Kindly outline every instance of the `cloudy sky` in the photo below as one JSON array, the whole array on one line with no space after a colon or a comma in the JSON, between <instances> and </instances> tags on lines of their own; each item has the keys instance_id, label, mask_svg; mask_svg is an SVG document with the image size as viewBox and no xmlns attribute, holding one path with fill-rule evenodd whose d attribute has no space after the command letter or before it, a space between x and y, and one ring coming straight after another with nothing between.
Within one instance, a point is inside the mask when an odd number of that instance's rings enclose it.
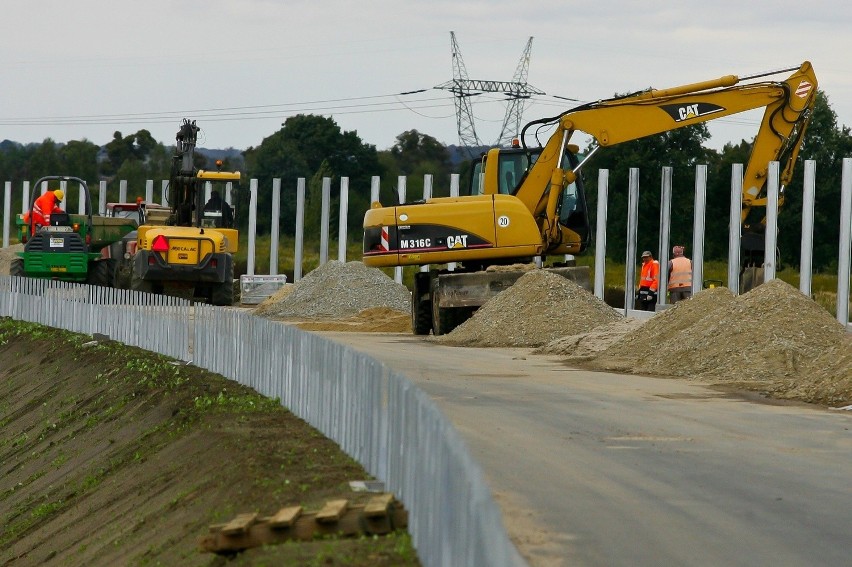
<instances>
[{"instance_id":1,"label":"cloudy sky","mask_svg":"<svg viewBox=\"0 0 852 567\"><path fill-rule=\"evenodd\" d=\"M397 134L415 128L447 144L458 142L454 105L449 92L432 88L453 78L449 31L455 32L470 79L511 80L528 38L533 37L528 83L547 93L526 106L524 121L554 115L575 105L551 95L589 101L650 87L663 88L735 74L741 76L798 65L810 59L840 123L852 126L852 3L816 0L807 3L786 1L577 2L566 0L379 0L356 2L337 0L145 0L25 0L4 3L0 39L0 139L37 143L48 137L60 142L85 138L102 145L117 131L127 134L145 128L158 140L171 145L182 117L196 119L202 130L201 146L214 148L255 146L279 129L286 117L303 112L332 116L343 130L356 130L361 139L381 150L391 147ZM506 105L497 94L474 98L477 132L486 144L497 140ZM713 147L755 136L760 114L751 113L710 123Z\"/></svg>"}]
</instances>

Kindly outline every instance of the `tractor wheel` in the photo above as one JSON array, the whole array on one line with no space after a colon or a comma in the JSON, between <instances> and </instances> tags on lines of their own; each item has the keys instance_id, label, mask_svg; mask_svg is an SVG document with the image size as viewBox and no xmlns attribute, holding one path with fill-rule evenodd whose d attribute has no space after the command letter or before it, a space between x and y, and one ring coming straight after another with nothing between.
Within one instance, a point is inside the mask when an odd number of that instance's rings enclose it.
<instances>
[{"instance_id":1,"label":"tractor wheel","mask_svg":"<svg viewBox=\"0 0 852 567\"><path fill-rule=\"evenodd\" d=\"M144 280L133 273L131 277L130 289L133 291L148 293L153 293L153 286L152 282Z\"/></svg>"},{"instance_id":2,"label":"tractor wheel","mask_svg":"<svg viewBox=\"0 0 852 567\"><path fill-rule=\"evenodd\" d=\"M21 258L16 258L11 261L10 270L10 276L25 277L24 264L24 260Z\"/></svg>"},{"instance_id":3,"label":"tractor wheel","mask_svg":"<svg viewBox=\"0 0 852 567\"><path fill-rule=\"evenodd\" d=\"M218 306L231 306L234 302L233 282L234 278L233 264L231 264L229 269L226 273L225 280L221 283L212 284L210 295L210 304Z\"/></svg>"},{"instance_id":4,"label":"tractor wheel","mask_svg":"<svg viewBox=\"0 0 852 567\"><path fill-rule=\"evenodd\" d=\"M411 302L412 329L415 335L428 335L432 327L432 312L431 301L429 293L429 273L419 272L415 273L414 284L414 289L412 293Z\"/></svg>"},{"instance_id":5,"label":"tractor wheel","mask_svg":"<svg viewBox=\"0 0 852 567\"><path fill-rule=\"evenodd\" d=\"M87 284L104 287L114 287L116 264L115 260L111 259L106 259L94 262L89 265L89 272L87 276Z\"/></svg>"}]
</instances>

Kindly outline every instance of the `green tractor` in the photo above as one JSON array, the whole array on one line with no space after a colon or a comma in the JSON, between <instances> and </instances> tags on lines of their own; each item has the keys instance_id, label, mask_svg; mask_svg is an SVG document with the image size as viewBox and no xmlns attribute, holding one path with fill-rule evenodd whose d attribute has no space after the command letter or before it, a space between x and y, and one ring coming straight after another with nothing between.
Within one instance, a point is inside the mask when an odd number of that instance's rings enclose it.
<instances>
[{"instance_id":1,"label":"green tractor","mask_svg":"<svg viewBox=\"0 0 852 567\"><path fill-rule=\"evenodd\" d=\"M19 229L20 241L25 244L24 251L18 253L19 258L14 259L10 267L10 276L51 279L110 287L114 287L117 260L109 257L108 250L109 245L121 241L124 236L138 227L134 219L93 216L91 197L87 183L80 178L67 176L46 176L36 181L29 211L33 209L42 182L59 181L79 183L85 201L85 214L69 214L65 212L51 213L49 226L34 225L33 215L19 215L16 222Z\"/></svg>"}]
</instances>

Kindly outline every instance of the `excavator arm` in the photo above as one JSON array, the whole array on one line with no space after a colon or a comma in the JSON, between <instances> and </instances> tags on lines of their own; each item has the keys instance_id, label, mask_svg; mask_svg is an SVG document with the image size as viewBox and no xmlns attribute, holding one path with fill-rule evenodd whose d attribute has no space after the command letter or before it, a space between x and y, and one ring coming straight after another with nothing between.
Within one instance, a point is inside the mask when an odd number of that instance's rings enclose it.
<instances>
[{"instance_id":1,"label":"excavator arm","mask_svg":"<svg viewBox=\"0 0 852 567\"><path fill-rule=\"evenodd\" d=\"M786 185L790 181L795 163L816 97L817 79L809 62L804 62L800 67L740 78L729 74L718 79L666 89L648 91L586 104L552 118L534 121L526 125L521 136L531 127L555 124L556 128L543 148L540 155L514 193L537 218L546 249L552 249L573 236L565 227L559 226L557 204L561 189L574 181L576 169L563 169L562 156L574 133L579 131L591 135L601 148L759 108L766 108L744 176L742 206L742 220L744 224L753 207L766 207L765 189L768 162L783 161L781 184ZM764 81L742 85L742 81L793 70L785 81ZM485 186L496 187L495 171L485 168Z\"/></svg>"}]
</instances>

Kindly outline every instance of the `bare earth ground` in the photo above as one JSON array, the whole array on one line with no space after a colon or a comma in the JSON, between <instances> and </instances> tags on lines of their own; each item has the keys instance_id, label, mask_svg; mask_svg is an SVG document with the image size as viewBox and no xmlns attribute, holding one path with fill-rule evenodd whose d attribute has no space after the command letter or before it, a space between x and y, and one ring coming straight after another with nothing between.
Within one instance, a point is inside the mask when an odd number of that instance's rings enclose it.
<instances>
[{"instance_id":1,"label":"bare earth ground","mask_svg":"<svg viewBox=\"0 0 852 567\"><path fill-rule=\"evenodd\" d=\"M303 505L306 510L318 510L327 499L347 498L357 504L367 495L351 492L348 481L369 479L362 468L325 437L272 400L265 399L249 389L197 367L171 364L165 357L111 342L82 347L89 337L0 318L0 565L419 565L406 532L385 537L327 538L248 550L231 560L197 550L197 539L207 533L209 525L228 521L239 513L256 511L268 516L284 506Z\"/></svg>"}]
</instances>

